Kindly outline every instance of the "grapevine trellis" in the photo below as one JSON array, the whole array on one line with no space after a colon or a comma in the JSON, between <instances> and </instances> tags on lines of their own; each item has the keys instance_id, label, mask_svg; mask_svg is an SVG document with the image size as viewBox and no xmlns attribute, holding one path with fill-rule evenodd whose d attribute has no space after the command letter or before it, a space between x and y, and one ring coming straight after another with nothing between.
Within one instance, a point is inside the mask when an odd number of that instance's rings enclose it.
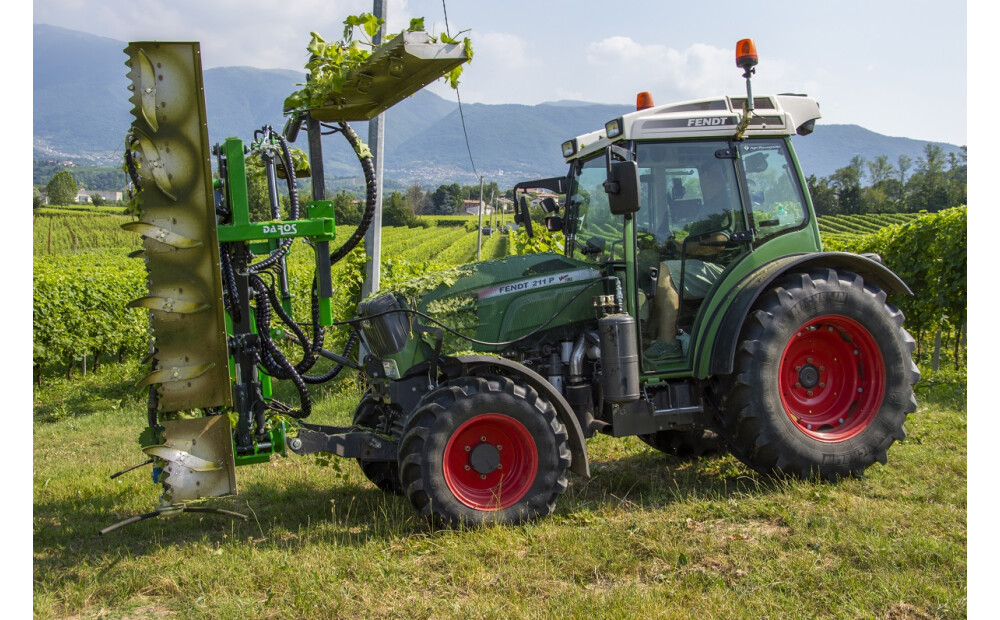
<instances>
[{"instance_id":1,"label":"grapevine trellis","mask_svg":"<svg viewBox=\"0 0 1000 620\"><path fill-rule=\"evenodd\" d=\"M130 300L143 296L145 275L140 261L125 256L138 247L135 236L122 232L119 224L132 218L94 210L89 212L46 213L35 217L34 234L33 360L36 367L67 367L85 357L95 363L103 357L145 356L147 344L147 324L145 314L125 306ZM826 249L880 253L887 265L907 281L917 295L894 300L906 313L908 325L920 342L930 340L943 326L947 343L957 359L965 315L966 211L964 207L933 214L885 214L822 216L818 220ZM392 287L412 277L475 261L477 236L473 217L423 217L421 227L387 227L383 229L383 287ZM337 283L334 304L335 319L342 320L353 317L360 297L364 260L363 248L356 248L348 258L334 266L333 281ZM561 233L551 235L536 225L536 237L530 240L522 233L485 235L482 259L487 260L512 254L561 249ZM294 311L300 316L307 316L313 259L301 244L288 258ZM349 238L354 227L342 226L337 228L338 238Z\"/></svg>"}]
</instances>

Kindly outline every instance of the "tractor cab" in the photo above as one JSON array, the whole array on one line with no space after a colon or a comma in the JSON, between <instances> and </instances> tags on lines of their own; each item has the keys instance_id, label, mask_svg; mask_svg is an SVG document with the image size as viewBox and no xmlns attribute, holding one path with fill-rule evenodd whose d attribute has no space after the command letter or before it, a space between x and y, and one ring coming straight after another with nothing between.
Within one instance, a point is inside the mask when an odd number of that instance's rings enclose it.
<instances>
[{"instance_id":1,"label":"tractor cab","mask_svg":"<svg viewBox=\"0 0 1000 620\"><path fill-rule=\"evenodd\" d=\"M755 97L755 112L744 128L746 98L722 97L655 107L646 92L640 95L640 110L608 122L604 131L591 133L564 143L563 152L570 167L566 185L564 229L567 256L594 263L615 274L626 284L626 307L638 322L638 344L643 371L691 367L693 351L691 344L706 329L706 316L717 304L708 303L718 290L730 290L721 284L742 276L768 256L787 253L791 244L800 252L820 251L819 236L790 141L791 133L808 133L819 116L818 104L811 98L793 95ZM634 163L635 173L624 174L616 189L629 205L608 191L609 173L616 164ZM773 244L779 238L792 236L795 241ZM758 260L746 260L761 251Z\"/></svg>"}]
</instances>

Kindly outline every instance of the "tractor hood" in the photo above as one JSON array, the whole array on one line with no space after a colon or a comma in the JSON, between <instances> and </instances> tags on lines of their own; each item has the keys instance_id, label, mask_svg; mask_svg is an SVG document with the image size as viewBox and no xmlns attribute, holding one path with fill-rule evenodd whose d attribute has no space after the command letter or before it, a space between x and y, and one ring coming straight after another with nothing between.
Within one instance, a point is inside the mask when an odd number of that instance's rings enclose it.
<instances>
[{"instance_id":1,"label":"tractor hood","mask_svg":"<svg viewBox=\"0 0 1000 620\"><path fill-rule=\"evenodd\" d=\"M564 325L594 320L593 297L605 293L600 266L553 253L543 253L517 256L476 263L414 278L359 305L359 317L372 317L363 327L363 334L369 349L379 357L396 356L401 368L423 360L412 342L419 335L413 327L445 328L443 352L476 351L497 352L517 345L497 344L487 345L471 342L448 330L482 342L505 343L535 332L540 334ZM409 313L390 311L394 308L418 310L423 316L411 317ZM424 339L432 341L433 336L425 335Z\"/></svg>"}]
</instances>

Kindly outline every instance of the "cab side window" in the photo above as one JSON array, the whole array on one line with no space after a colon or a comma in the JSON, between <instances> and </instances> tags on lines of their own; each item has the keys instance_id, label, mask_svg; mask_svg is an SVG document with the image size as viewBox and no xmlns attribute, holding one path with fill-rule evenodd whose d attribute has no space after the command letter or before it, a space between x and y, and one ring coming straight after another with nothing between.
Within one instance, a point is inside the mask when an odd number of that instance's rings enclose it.
<instances>
[{"instance_id":1,"label":"cab side window","mask_svg":"<svg viewBox=\"0 0 1000 620\"><path fill-rule=\"evenodd\" d=\"M795 176L795 170L784 141L780 139L748 140L740 145L740 161L744 169L750 201L750 209L757 232L758 243L803 225L806 219L805 203Z\"/></svg>"}]
</instances>

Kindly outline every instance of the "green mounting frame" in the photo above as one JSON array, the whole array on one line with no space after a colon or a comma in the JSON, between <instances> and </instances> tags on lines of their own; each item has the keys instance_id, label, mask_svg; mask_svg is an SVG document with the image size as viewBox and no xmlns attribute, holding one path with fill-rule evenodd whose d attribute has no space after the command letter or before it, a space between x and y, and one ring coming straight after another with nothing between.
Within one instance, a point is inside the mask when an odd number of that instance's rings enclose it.
<instances>
[{"instance_id":1,"label":"green mounting frame","mask_svg":"<svg viewBox=\"0 0 1000 620\"><path fill-rule=\"evenodd\" d=\"M244 142L236 138L228 138L220 148L227 162L226 171L232 217L232 224L224 224L217 227L218 242L244 242L250 244L250 250L265 253L276 248L278 241L288 238L304 238L317 245L317 273L324 269L329 273L328 253L321 250L336 238L334 210L333 202L328 200L311 201L305 204L306 218L289 221L250 222ZM320 325L329 326L333 324L332 301L332 291L320 291ZM283 309L291 315L290 300L282 300Z\"/></svg>"}]
</instances>

